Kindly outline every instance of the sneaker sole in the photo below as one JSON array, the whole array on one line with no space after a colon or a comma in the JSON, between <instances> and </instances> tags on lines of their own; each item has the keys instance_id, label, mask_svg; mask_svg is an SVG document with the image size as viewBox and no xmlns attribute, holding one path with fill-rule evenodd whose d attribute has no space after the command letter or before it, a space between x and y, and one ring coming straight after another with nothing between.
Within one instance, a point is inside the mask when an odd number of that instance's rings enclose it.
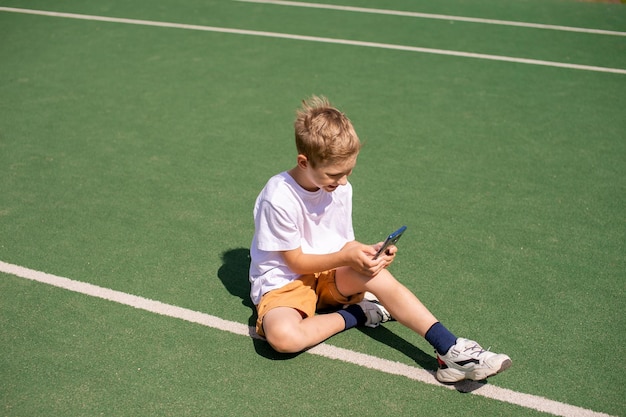
<instances>
[{"instance_id":1,"label":"sneaker sole","mask_svg":"<svg viewBox=\"0 0 626 417\"><path fill-rule=\"evenodd\" d=\"M456 369L448 368L444 370L438 370L436 374L436 379L440 382L446 384L452 384L467 379L469 380L480 381L492 376L496 375L510 368L512 364L511 359L506 359L501 364L498 370L481 369L473 372L465 373Z\"/></svg>"},{"instance_id":2,"label":"sneaker sole","mask_svg":"<svg viewBox=\"0 0 626 417\"><path fill-rule=\"evenodd\" d=\"M469 379L479 381L498 374L510 368L513 362L509 359L505 359L502 363L499 369L494 372L489 372L489 370L480 370L483 372L477 372L472 375Z\"/></svg>"}]
</instances>

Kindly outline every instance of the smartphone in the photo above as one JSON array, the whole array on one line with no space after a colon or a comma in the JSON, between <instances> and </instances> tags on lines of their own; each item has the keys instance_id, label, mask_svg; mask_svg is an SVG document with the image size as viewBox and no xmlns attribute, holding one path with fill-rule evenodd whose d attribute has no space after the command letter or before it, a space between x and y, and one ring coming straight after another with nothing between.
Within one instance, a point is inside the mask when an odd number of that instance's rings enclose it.
<instances>
[{"instance_id":1,"label":"smartphone","mask_svg":"<svg viewBox=\"0 0 626 417\"><path fill-rule=\"evenodd\" d=\"M379 250L376 254L373 259L377 259L383 252L385 252L390 245L395 245L398 241L407 228L406 226L403 226L397 230L389 235Z\"/></svg>"}]
</instances>

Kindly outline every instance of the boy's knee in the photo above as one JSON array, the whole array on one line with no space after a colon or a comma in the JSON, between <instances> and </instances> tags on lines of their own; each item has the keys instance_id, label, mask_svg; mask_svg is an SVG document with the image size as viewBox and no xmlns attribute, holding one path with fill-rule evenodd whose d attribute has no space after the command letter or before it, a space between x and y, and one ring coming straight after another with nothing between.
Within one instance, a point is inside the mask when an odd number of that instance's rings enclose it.
<instances>
[{"instance_id":1,"label":"boy's knee","mask_svg":"<svg viewBox=\"0 0 626 417\"><path fill-rule=\"evenodd\" d=\"M270 329L264 328L267 341L273 349L280 353L296 353L302 351L304 348L302 343L296 335L294 329L289 326L273 326Z\"/></svg>"}]
</instances>

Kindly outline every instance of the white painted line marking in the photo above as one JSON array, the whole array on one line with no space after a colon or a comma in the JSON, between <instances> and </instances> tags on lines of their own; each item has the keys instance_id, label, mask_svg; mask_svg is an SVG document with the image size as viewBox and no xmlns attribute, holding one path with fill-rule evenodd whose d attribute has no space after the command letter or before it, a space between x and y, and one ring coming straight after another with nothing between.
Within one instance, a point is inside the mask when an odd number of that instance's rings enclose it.
<instances>
[{"instance_id":1,"label":"white painted line marking","mask_svg":"<svg viewBox=\"0 0 626 417\"><path fill-rule=\"evenodd\" d=\"M0 7L0 11L76 19L92 21L97 21L159 27L224 33L305 41L366 47L451 56L534 65L609 73L626 74L626 69L592 66L540 60L466 52L390 44L339 39L270 32L196 25L174 23L110 17L67 13L5 7Z\"/></svg>"},{"instance_id":2,"label":"white painted line marking","mask_svg":"<svg viewBox=\"0 0 626 417\"><path fill-rule=\"evenodd\" d=\"M242 2L290 6L297 7L314 8L365 13L411 17L451 21L455 21L520 27L584 33L617 36L626 36L626 32L574 27L523 22L469 17L426 13L402 11L385 9L368 8L326 4L300 2L277 0L234 0Z\"/></svg>"},{"instance_id":3,"label":"white painted line marking","mask_svg":"<svg viewBox=\"0 0 626 417\"><path fill-rule=\"evenodd\" d=\"M511 390L477 382L466 381L453 387L442 385L435 379L432 373L423 369L322 343L308 350L309 353L354 364L394 375L403 376L416 381L451 389L455 389L481 396L564 417L612 417L609 415L528 394L520 393ZM253 328L240 323L229 321L207 314L110 289L34 270L0 261L0 272L90 296L111 301L138 309L233 333L239 335L257 337Z\"/></svg>"}]
</instances>

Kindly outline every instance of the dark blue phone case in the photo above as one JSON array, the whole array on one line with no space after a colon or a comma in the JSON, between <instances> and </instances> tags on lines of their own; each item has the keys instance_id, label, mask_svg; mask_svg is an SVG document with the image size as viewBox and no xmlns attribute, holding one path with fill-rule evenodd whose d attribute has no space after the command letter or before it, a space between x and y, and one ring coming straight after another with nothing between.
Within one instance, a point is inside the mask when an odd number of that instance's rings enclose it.
<instances>
[{"instance_id":1,"label":"dark blue phone case","mask_svg":"<svg viewBox=\"0 0 626 417\"><path fill-rule=\"evenodd\" d=\"M390 245L395 245L398 241L407 228L406 226L402 226L397 230L389 235L385 241L380 249L374 257L373 259L377 259Z\"/></svg>"}]
</instances>

